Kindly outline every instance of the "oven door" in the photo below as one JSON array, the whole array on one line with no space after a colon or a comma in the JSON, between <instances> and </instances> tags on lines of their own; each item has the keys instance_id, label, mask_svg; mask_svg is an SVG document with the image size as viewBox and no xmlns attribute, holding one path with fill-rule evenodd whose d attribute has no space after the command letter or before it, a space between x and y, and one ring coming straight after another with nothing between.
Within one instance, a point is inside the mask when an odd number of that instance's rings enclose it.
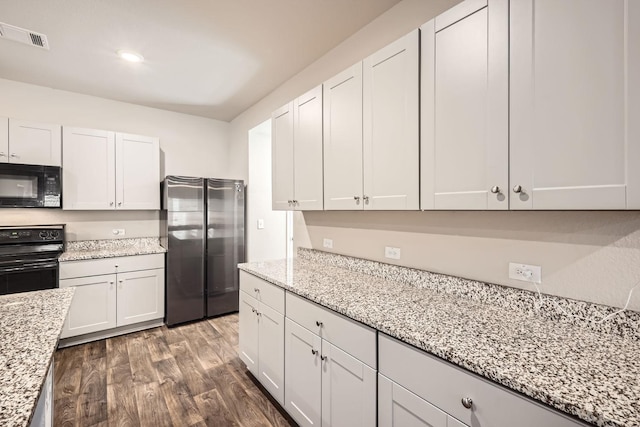
<instances>
[{"instance_id":1,"label":"oven door","mask_svg":"<svg viewBox=\"0 0 640 427\"><path fill-rule=\"evenodd\" d=\"M56 258L50 258L48 259L26 260L9 263L5 262L0 264L0 295L56 288L58 284L59 273L58 262Z\"/></svg>"},{"instance_id":2,"label":"oven door","mask_svg":"<svg viewBox=\"0 0 640 427\"><path fill-rule=\"evenodd\" d=\"M58 208L61 206L61 168L49 166L4 163L0 163L0 207L32 207L47 208L45 207Z\"/></svg>"}]
</instances>

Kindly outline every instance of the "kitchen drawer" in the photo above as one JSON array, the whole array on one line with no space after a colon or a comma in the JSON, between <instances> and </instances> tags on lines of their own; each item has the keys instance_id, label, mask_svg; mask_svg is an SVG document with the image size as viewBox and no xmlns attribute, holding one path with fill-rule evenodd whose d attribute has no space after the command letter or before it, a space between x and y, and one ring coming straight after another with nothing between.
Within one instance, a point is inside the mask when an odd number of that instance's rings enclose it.
<instances>
[{"instance_id":1,"label":"kitchen drawer","mask_svg":"<svg viewBox=\"0 0 640 427\"><path fill-rule=\"evenodd\" d=\"M498 385L381 333L378 341L379 361L379 372L410 391L466 424L476 427L511 427L515 425L522 427L578 427L586 425ZM460 401L466 397L471 398L473 403L471 409L466 409Z\"/></svg>"},{"instance_id":2,"label":"kitchen drawer","mask_svg":"<svg viewBox=\"0 0 640 427\"><path fill-rule=\"evenodd\" d=\"M88 260L66 261L60 262L60 279L65 279L126 272L153 269L164 268L164 254L149 254L145 255L141 255L95 259Z\"/></svg>"},{"instance_id":3,"label":"kitchen drawer","mask_svg":"<svg viewBox=\"0 0 640 427\"><path fill-rule=\"evenodd\" d=\"M288 292L286 292L286 316L300 325L317 334L337 347L350 354L371 367L376 368L376 330L368 327L319 305Z\"/></svg>"},{"instance_id":4,"label":"kitchen drawer","mask_svg":"<svg viewBox=\"0 0 640 427\"><path fill-rule=\"evenodd\" d=\"M240 289L264 304L265 304L282 314L285 314L285 291L281 288L244 271L240 271Z\"/></svg>"}]
</instances>

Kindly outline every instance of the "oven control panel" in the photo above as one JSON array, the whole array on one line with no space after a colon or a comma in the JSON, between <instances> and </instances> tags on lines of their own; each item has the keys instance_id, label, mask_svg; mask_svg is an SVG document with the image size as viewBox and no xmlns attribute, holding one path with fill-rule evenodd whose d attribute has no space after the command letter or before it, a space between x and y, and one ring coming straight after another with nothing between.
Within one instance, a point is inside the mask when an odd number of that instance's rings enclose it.
<instances>
[{"instance_id":1,"label":"oven control panel","mask_svg":"<svg viewBox=\"0 0 640 427\"><path fill-rule=\"evenodd\" d=\"M23 227L0 227L0 245L24 243L51 242L64 242L64 225L58 226Z\"/></svg>"}]
</instances>

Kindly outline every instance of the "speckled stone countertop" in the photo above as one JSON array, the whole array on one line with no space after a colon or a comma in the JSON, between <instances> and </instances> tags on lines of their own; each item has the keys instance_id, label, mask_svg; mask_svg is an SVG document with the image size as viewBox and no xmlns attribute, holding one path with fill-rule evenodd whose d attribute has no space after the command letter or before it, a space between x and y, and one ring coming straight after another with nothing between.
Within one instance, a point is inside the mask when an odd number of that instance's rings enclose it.
<instances>
[{"instance_id":1,"label":"speckled stone countertop","mask_svg":"<svg viewBox=\"0 0 640 427\"><path fill-rule=\"evenodd\" d=\"M75 241L67 242L66 250L59 258L60 262L68 261L94 259L149 254L163 253L167 250L161 246L158 238L128 238L124 239L98 240Z\"/></svg>"},{"instance_id":2,"label":"speckled stone countertop","mask_svg":"<svg viewBox=\"0 0 640 427\"><path fill-rule=\"evenodd\" d=\"M68 288L47 290L0 296L0 426L28 426L30 422L55 351L65 318L76 288Z\"/></svg>"},{"instance_id":3,"label":"speckled stone countertop","mask_svg":"<svg viewBox=\"0 0 640 427\"><path fill-rule=\"evenodd\" d=\"M368 266L379 270L368 274L319 262L318 256L306 254L307 258L259 263L240 264L239 268L304 297L516 391L598 426L640 427L640 342L635 334L621 328L625 333L608 333L565 319L550 320L539 314L524 310L519 299L509 288L486 284L489 288L478 288L478 292L486 294L482 298L446 291L445 287L478 286L478 282L425 272L436 284L425 283L421 271L377 263ZM500 305L486 302L497 298L486 293L502 292L490 286L503 288L508 297L499 296ZM398 275L401 280L393 281L378 276L390 276Z\"/></svg>"}]
</instances>

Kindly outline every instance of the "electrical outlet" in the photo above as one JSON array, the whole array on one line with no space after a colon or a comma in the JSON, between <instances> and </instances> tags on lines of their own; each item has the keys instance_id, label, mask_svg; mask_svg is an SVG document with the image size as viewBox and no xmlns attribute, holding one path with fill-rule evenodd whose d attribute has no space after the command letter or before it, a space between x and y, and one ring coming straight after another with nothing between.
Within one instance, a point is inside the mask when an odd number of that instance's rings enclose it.
<instances>
[{"instance_id":1,"label":"electrical outlet","mask_svg":"<svg viewBox=\"0 0 640 427\"><path fill-rule=\"evenodd\" d=\"M333 241L332 239L324 238L323 241L323 247L326 248L332 249L333 247Z\"/></svg>"},{"instance_id":2,"label":"electrical outlet","mask_svg":"<svg viewBox=\"0 0 640 427\"><path fill-rule=\"evenodd\" d=\"M509 263L509 278L522 281L537 283L541 283L541 266L530 265L515 263Z\"/></svg>"},{"instance_id":3,"label":"electrical outlet","mask_svg":"<svg viewBox=\"0 0 640 427\"><path fill-rule=\"evenodd\" d=\"M114 235L119 236L124 236L125 234L125 229L113 229L112 231Z\"/></svg>"},{"instance_id":4,"label":"electrical outlet","mask_svg":"<svg viewBox=\"0 0 640 427\"><path fill-rule=\"evenodd\" d=\"M264 219L258 219L257 222L257 229L264 229Z\"/></svg>"},{"instance_id":5,"label":"electrical outlet","mask_svg":"<svg viewBox=\"0 0 640 427\"><path fill-rule=\"evenodd\" d=\"M386 258L399 260L401 256L401 249L396 247L387 247L389 246L385 247L385 256Z\"/></svg>"}]
</instances>

